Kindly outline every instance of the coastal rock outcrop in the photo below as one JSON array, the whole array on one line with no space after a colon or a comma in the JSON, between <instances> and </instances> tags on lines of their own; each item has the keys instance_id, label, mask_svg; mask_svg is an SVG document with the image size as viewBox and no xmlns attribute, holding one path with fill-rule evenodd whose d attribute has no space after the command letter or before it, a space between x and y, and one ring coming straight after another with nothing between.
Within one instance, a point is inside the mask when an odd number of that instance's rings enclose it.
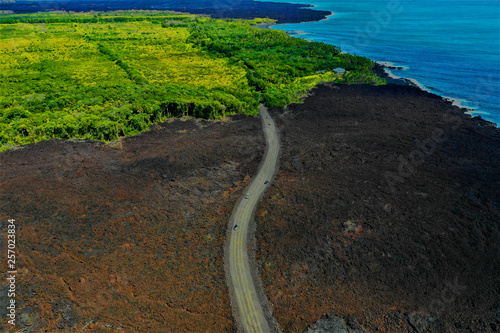
<instances>
[{"instance_id":1,"label":"coastal rock outcrop","mask_svg":"<svg viewBox=\"0 0 500 333\"><path fill-rule=\"evenodd\" d=\"M349 316L345 318L332 313L328 313L303 332L306 333L367 333L356 321L354 317Z\"/></svg>"},{"instance_id":2,"label":"coastal rock outcrop","mask_svg":"<svg viewBox=\"0 0 500 333\"><path fill-rule=\"evenodd\" d=\"M497 325L500 269L500 235L498 225L500 218L500 130L487 122L471 117L441 98L414 87L399 85L376 86L356 85L334 85L317 87L304 102L272 111L281 131L282 147L281 170L257 210L257 256L266 293L274 306L274 316L286 332L302 332L326 313L353 316L367 332L488 332Z\"/></svg>"}]
</instances>

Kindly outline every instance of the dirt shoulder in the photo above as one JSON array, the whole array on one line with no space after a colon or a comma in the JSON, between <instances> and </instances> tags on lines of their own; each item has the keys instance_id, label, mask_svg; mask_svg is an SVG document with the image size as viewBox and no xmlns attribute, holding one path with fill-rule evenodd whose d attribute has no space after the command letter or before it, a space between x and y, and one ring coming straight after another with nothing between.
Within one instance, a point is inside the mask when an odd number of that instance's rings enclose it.
<instances>
[{"instance_id":1,"label":"dirt shoulder","mask_svg":"<svg viewBox=\"0 0 500 333\"><path fill-rule=\"evenodd\" d=\"M0 219L14 218L18 227L18 326L37 332L44 330L62 332L79 330L89 321L94 332L114 331L121 327L127 332L230 332L233 325L223 265L223 244L229 216L242 190L257 171L265 146L259 119L239 115L226 122L179 120L155 126L153 130L124 140L113 148L94 142L78 142L55 140L27 146L23 149L0 154ZM2 291L0 301L5 305L7 293ZM7 227L3 224L1 238L5 240ZM2 260L2 271L7 270Z\"/></svg>"},{"instance_id":2,"label":"dirt shoulder","mask_svg":"<svg viewBox=\"0 0 500 333\"><path fill-rule=\"evenodd\" d=\"M440 98L413 87L391 85L378 87L337 85L332 87L319 87L303 103L284 110L275 109L273 115L280 127L283 150L281 170L257 210L257 257L267 296L274 307L274 316L286 332L300 332L327 313L334 313L355 320L370 332L493 332L499 328L500 318L499 262L500 178L500 131L466 115Z\"/></svg>"}]
</instances>

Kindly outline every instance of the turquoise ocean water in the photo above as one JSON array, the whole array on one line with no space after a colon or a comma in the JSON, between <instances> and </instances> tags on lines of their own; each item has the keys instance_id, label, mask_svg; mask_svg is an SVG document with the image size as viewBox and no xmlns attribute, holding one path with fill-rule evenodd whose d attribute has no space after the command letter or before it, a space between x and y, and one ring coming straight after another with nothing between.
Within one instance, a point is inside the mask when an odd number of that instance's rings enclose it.
<instances>
[{"instance_id":1,"label":"turquoise ocean water","mask_svg":"<svg viewBox=\"0 0 500 333\"><path fill-rule=\"evenodd\" d=\"M439 95L453 99L462 106L473 109L471 113L500 125L500 0L335 0L272 0L276 2L309 3L319 8L336 13L323 21L307 23L278 25L272 28L301 33L297 37L324 42L340 46L343 51L365 56L375 61L386 62L405 69L391 70L392 75L411 79L423 88Z\"/></svg>"}]
</instances>

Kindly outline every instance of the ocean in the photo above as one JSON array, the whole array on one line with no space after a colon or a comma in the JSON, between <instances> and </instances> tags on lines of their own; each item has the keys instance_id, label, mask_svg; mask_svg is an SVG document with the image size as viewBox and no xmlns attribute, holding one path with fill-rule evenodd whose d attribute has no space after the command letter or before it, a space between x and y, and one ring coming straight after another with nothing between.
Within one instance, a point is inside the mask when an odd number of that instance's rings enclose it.
<instances>
[{"instance_id":1,"label":"ocean","mask_svg":"<svg viewBox=\"0 0 500 333\"><path fill-rule=\"evenodd\" d=\"M392 76L407 78L426 90L452 100L461 106L468 108L473 116L479 116L500 125L500 0L494 0L326 0L272 0L276 2L307 3L315 5L319 9L335 12L328 19L317 22L277 25L272 28L298 33L295 37L324 42L339 46L345 52L365 56L375 61L385 63L398 68L389 70Z\"/></svg>"},{"instance_id":2,"label":"ocean","mask_svg":"<svg viewBox=\"0 0 500 333\"><path fill-rule=\"evenodd\" d=\"M399 68L389 70L390 75L409 79L422 88L436 94L451 99L459 105L471 109L470 113L500 125L500 0L271 0L280 3L307 3L315 5L317 9L330 11L335 13L327 19L315 22L277 25L272 28L299 33L296 37L325 42L339 46L345 52L357 54ZM129 3L125 1L64 1L54 0L51 8L46 1L31 1L36 6L27 11L55 8L70 10L74 4L117 4L118 8L151 8L155 1ZM236 9L250 2L241 0L230 1L226 0L197 0L205 6L207 2L219 12L224 13L230 8ZM23 8L23 1L0 1L0 8L19 10ZM166 5L180 2L173 0L161 0ZM198 3L193 0L191 6L198 7ZM251 10L258 11L258 7Z\"/></svg>"}]
</instances>

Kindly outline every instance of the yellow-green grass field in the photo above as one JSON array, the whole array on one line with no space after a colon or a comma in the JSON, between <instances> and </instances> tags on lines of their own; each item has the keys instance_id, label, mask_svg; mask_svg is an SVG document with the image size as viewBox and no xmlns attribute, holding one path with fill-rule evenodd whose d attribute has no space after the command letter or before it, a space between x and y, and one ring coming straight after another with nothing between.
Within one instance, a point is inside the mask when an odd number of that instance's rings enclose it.
<instances>
[{"instance_id":1,"label":"yellow-green grass field","mask_svg":"<svg viewBox=\"0 0 500 333\"><path fill-rule=\"evenodd\" d=\"M369 70L374 63L365 58L342 54L337 47L290 37L281 31L257 29L251 26L265 20L216 20L203 16L151 11L128 11L103 13L44 13L0 16L0 151L12 145L22 145L54 138L76 138L109 141L146 130L154 123L164 121L167 117L188 116L218 118L237 113L257 114L259 97L269 106L282 106L297 101L306 90L321 81L380 82ZM332 74L331 69L340 65L349 71L343 76Z\"/></svg>"}]
</instances>

